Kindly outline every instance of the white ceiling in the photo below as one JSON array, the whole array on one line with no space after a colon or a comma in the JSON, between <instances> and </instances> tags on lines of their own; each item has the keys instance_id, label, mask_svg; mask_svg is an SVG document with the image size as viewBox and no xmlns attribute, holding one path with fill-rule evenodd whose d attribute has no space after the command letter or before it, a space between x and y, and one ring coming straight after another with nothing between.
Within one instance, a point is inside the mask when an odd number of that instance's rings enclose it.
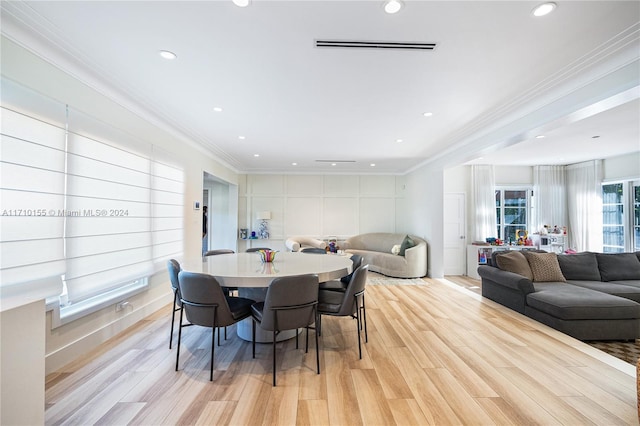
<instances>
[{"instance_id":1,"label":"white ceiling","mask_svg":"<svg viewBox=\"0 0 640 426\"><path fill-rule=\"evenodd\" d=\"M638 39L640 1L564 1L547 17L535 18L529 13L538 2L520 1L405 1L405 8L395 15L384 14L381 1L254 1L247 9L234 6L230 0L218 1L69 1L3 2L3 19L10 18L77 58L86 72L101 81L101 89L146 111L207 148L238 172L403 173L432 159L544 93L533 88L554 81L627 30L634 50L640 50ZM544 139L529 139L474 161L486 164L565 164L597 157L601 158L640 150L640 105L637 100L549 132ZM352 50L314 47L314 39L431 42L438 44L434 51L368 49ZM175 61L166 61L157 54L163 48L179 55ZM9 39L28 44L17 35L2 31ZM332 165L315 160L355 161ZM51 52L39 53L56 62ZM428 111L434 116L427 118L421 114Z\"/></svg>"}]
</instances>

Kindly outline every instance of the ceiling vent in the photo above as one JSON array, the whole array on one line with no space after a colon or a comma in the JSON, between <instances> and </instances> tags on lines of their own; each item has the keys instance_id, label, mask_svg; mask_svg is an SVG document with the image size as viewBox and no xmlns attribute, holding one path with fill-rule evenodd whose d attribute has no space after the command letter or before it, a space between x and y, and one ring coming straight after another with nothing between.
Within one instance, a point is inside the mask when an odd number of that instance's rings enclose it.
<instances>
[{"instance_id":1,"label":"ceiling vent","mask_svg":"<svg viewBox=\"0 0 640 426\"><path fill-rule=\"evenodd\" d=\"M370 41L356 41L334 40L315 40L316 47L352 48L360 49L364 48L371 49L398 49L421 50L434 50L436 46L436 43L414 42L392 42Z\"/></svg>"}]
</instances>

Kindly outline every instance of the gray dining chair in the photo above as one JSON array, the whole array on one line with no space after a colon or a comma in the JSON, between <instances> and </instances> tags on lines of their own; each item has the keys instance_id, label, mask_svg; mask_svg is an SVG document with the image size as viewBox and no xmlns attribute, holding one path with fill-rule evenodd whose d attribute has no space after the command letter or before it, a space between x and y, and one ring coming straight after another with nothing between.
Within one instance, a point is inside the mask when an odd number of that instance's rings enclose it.
<instances>
[{"instance_id":1,"label":"gray dining chair","mask_svg":"<svg viewBox=\"0 0 640 426\"><path fill-rule=\"evenodd\" d=\"M169 349L173 348L172 347L172 341L174 329L175 319L175 313L182 310L182 304L180 300L180 296L178 279L178 275L181 270L181 267L178 261L174 259L167 260L167 267L172 288L174 295L172 313L171 327Z\"/></svg>"},{"instance_id":2,"label":"gray dining chair","mask_svg":"<svg viewBox=\"0 0 640 426\"><path fill-rule=\"evenodd\" d=\"M182 308L180 312L180 326L178 330L178 344L176 358L176 368L178 372L180 351L181 336L183 325L183 312L190 324L211 328L212 332L210 376L210 381L213 381L213 373L215 346L215 332L218 328L218 346L219 344L219 328L229 326L251 316L251 306L255 301L247 298L226 296L217 280L212 275L182 271L178 275Z\"/></svg>"},{"instance_id":3,"label":"gray dining chair","mask_svg":"<svg viewBox=\"0 0 640 426\"><path fill-rule=\"evenodd\" d=\"M339 316L349 316L356 319L358 342L359 358L362 359L361 336L361 331L364 327L365 342L368 342L367 324L366 323L365 288L369 265L364 265L355 270L347 287L344 292L329 290L320 290L318 296L318 322L317 327L320 333L322 332L322 315Z\"/></svg>"},{"instance_id":4,"label":"gray dining chair","mask_svg":"<svg viewBox=\"0 0 640 426\"><path fill-rule=\"evenodd\" d=\"M248 253L252 252L256 252L262 250L271 250L270 248L262 247L252 247L254 248L249 248L244 251Z\"/></svg>"},{"instance_id":5,"label":"gray dining chair","mask_svg":"<svg viewBox=\"0 0 640 426\"><path fill-rule=\"evenodd\" d=\"M352 272L349 274L339 279L319 283L319 290L328 290L341 292L345 292L348 285L355 270L361 266L363 260L362 256L357 254L353 254L350 258L352 262Z\"/></svg>"},{"instance_id":6,"label":"gray dining chair","mask_svg":"<svg viewBox=\"0 0 640 426\"><path fill-rule=\"evenodd\" d=\"M299 251L303 253L320 254L326 254L326 250L321 248L309 247L306 248L303 248L303 249Z\"/></svg>"},{"instance_id":7,"label":"gray dining chair","mask_svg":"<svg viewBox=\"0 0 640 426\"><path fill-rule=\"evenodd\" d=\"M209 250L205 252L204 257L215 255L226 254L231 254L235 253L235 251L230 249L216 249L212 250Z\"/></svg>"},{"instance_id":8,"label":"gray dining chair","mask_svg":"<svg viewBox=\"0 0 640 426\"><path fill-rule=\"evenodd\" d=\"M253 322L252 333L253 355L255 359L256 323L261 329L273 332L273 386L276 386L276 338L280 331L306 328L305 352L308 352L309 329L312 324L316 323L317 319L318 289L318 276L313 274L275 278L268 287L264 302L257 302L251 306ZM316 349L317 375L320 371L318 336L318 327L313 327L315 331ZM296 349L298 340L296 331Z\"/></svg>"}]
</instances>

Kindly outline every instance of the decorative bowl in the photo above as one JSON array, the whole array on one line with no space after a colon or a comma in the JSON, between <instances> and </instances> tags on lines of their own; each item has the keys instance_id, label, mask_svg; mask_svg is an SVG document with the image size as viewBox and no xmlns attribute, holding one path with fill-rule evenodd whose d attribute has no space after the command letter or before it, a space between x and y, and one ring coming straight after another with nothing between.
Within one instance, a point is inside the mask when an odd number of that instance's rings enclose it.
<instances>
[{"instance_id":1,"label":"decorative bowl","mask_svg":"<svg viewBox=\"0 0 640 426\"><path fill-rule=\"evenodd\" d=\"M267 250L259 250L258 253L262 262L272 262L275 258L277 251Z\"/></svg>"}]
</instances>

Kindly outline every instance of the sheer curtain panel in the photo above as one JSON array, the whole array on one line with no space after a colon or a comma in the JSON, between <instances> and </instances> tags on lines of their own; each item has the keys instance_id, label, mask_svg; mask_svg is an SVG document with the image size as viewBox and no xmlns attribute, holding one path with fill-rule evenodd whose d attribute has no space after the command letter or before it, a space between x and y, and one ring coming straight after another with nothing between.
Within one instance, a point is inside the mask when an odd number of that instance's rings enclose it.
<instances>
[{"instance_id":1,"label":"sheer curtain panel","mask_svg":"<svg viewBox=\"0 0 640 426\"><path fill-rule=\"evenodd\" d=\"M493 166L487 165L472 165L472 178L473 202L475 207L474 238L475 241L484 241L488 237L497 237L497 225L494 170Z\"/></svg>"},{"instance_id":2,"label":"sheer curtain panel","mask_svg":"<svg viewBox=\"0 0 640 426\"><path fill-rule=\"evenodd\" d=\"M535 204L533 214L532 228L529 232L537 232L546 224L552 227L556 225L560 227L568 225L567 213L565 166L534 166L533 172Z\"/></svg>"},{"instance_id":3,"label":"sheer curtain panel","mask_svg":"<svg viewBox=\"0 0 640 426\"><path fill-rule=\"evenodd\" d=\"M566 166L568 216L570 247L578 251L585 251L602 252L603 245L602 226L602 160L595 160Z\"/></svg>"}]
</instances>

